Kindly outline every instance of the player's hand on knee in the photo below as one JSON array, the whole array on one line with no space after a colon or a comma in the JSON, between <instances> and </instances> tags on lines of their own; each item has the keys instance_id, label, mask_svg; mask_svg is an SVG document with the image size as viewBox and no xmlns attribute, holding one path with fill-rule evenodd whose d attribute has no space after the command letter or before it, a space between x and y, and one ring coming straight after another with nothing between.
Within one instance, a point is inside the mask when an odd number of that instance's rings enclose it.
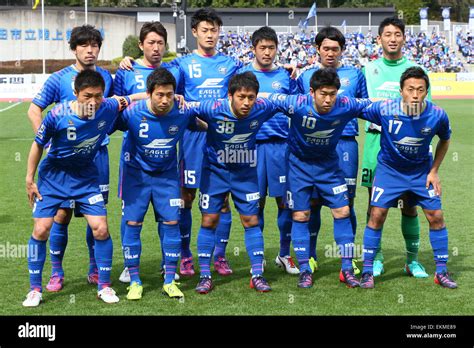
<instances>
[{"instance_id":1,"label":"player's hand on knee","mask_svg":"<svg viewBox=\"0 0 474 348\"><path fill-rule=\"evenodd\" d=\"M42 197L35 182L33 181L27 181L26 184L26 188L28 196L30 207L32 207L36 198L37 198L42 201Z\"/></svg>"},{"instance_id":2,"label":"player's hand on knee","mask_svg":"<svg viewBox=\"0 0 474 348\"><path fill-rule=\"evenodd\" d=\"M439 177L438 172L432 171L431 170L427 177L426 186L427 190L431 184L432 186L433 184L434 191L436 195L441 196L441 183Z\"/></svg>"}]
</instances>

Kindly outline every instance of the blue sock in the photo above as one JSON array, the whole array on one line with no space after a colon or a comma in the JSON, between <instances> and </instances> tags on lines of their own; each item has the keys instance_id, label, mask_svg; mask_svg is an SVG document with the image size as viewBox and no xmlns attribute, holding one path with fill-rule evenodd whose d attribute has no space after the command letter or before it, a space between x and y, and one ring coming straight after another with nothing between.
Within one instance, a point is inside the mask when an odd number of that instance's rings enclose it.
<instances>
[{"instance_id":1,"label":"blue sock","mask_svg":"<svg viewBox=\"0 0 474 348\"><path fill-rule=\"evenodd\" d=\"M214 260L217 261L219 257L225 257L227 244L229 239L231 227L232 219L231 211L223 213L220 214L220 220L215 233L215 243L214 256Z\"/></svg>"},{"instance_id":2,"label":"blue sock","mask_svg":"<svg viewBox=\"0 0 474 348\"><path fill-rule=\"evenodd\" d=\"M277 221L280 233L280 247L279 256L283 257L290 255L291 233L292 221L292 211L288 209L284 209L278 208L278 216Z\"/></svg>"},{"instance_id":3,"label":"blue sock","mask_svg":"<svg viewBox=\"0 0 474 348\"><path fill-rule=\"evenodd\" d=\"M110 276L112 268L113 248L113 244L110 236L105 240L99 240L95 239L95 258L97 263L99 276L98 287L99 291L100 290L111 285Z\"/></svg>"},{"instance_id":4,"label":"blue sock","mask_svg":"<svg viewBox=\"0 0 474 348\"><path fill-rule=\"evenodd\" d=\"M264 209L260 208L258 214L259 226L263 234L265 222L264 219Z\"/></svg>"},{"instance_id":5,"label":"blue sock","mask_svg":"<svg viewBox=\"0 0 474 348\"><path fill-rule=\"evenodd\" d=\"M192 253L190 249L191 234L192 226L192 214L190 208L181 208L180 211L180 218L179 225L181 237L181 254L183 258L187 258L192 257Z\"/></svg>"},{"instance_id":6,"label":"blue sock","mask_svg":"<svg viewBox=\"0 0 474 348\"><path fill-rule=\"evenodd\" d=\"M430 241L433 251L434 255L434 259L436 267L436 272L439 273L447 271L448 251L448 232L445 226L444 228L437 230L430 229L429 238L430 236Z\"/></svg>"},{"instance_id":7,"label":"blue sock","mask_svg":"<svg viewBox=\"0 0 474 348\"><path fill-rule=\"evenodd\" d=\"M263 235L261 230L259 226L252 227L245 227L245 241L246 249L250 259L251 266L252 272L252 276L263 275L264 242Z\"/></svg>"},{"instance_id":8,"label":"blue sock","mask_svg":"<svg viewBox=\"0 0 474 348\"><path fill-rule=\"evenodd\" d=\"M201 226L197 238L197 248L199 265L200 269L200 273L201 277L211 277L210 266L211 255L214 249L215 237L215 230L207 228Z\"/></svg>"},{"instance_id":9,"label":"blue sock","mask_svg":"<svg viewBox=\"0 0 474 348\"><path fill-rule=\"evenodd\" d=\"M350 217L346 217L348 218L334 219L334 237L339 249L340 254L342 258L342 264L341 269L345 271L353 269L352 265L352 261L354 254L354 236L352 232L352 229Z\"/></svg>"},{"instance_id":10,"label":"blue sock","mask_svg":"<svg viewBox=\"0 0 474 348\"><path fill-rule=\"evenodd\" d=\"M97 265L95 259L94 244L94 240L93 233L91 228L88 224L87 226L86 233L86 240L88 248L89 256L89 270L88 274L94 273L97 272Z\"/></svg>"},{"instance_id":11,"label":"blue sock","mask_svg":"<svg viewBox=\"0 0 474 348\"><path fill-rule=\"evenodd\" d=\"M309 253L310 257L313 257L317 261L317 254L316 250L317 244L317 238L320 230L321 224L321 211L322 205L317 205L311 208L311 213L309 223Z\"/></svg>"},{"instance_id":12,"label":"blue sock","mask_svg":"<svg viewBox=\"0 0 474 348\"><path fill-rule=\"evenodd\" d=\"M352 232L355 238L357 226L357 217L355 211L354 206L349 206L350 208L350 219L352 230Z\"/></svg>"},{"instance_id":13,"label":"blue sock","mask_svg":"<svg viewBox=\"0 0 474 348\"><path fill-rule=\"evenodd\" d=\"M46 241L42 241L34 239L32 235L28 242L28 248L27 255L28 267L30 278L30 290L38 289L42 293L42 273L46 257Z\"/></svg>"},{"instance_id":14,"label":"blue sock","mask_svg":"<svg viewBox=\"0 0 474 348\"><path fill-rule=\"evenodd\" d=\"M49 242L50 240L50 254L52 269L52 276L56 273L60 276L64 276L64 271L62 265L62 263L68 239L68 224L61 224L54 222L51 228Z\"/></svg>"},{"instance_id":15,"label":"blue sock","mask_svg":"<svg viewBox=\"0 0 474 348\"><path fill-rule=\"evenodd\" d=\"M142 247L140 238L140 234L142 229L142 225L131 225L127 224L125 227L125 230L123 242L123 247L124 261L125 267L127 267L129 271L131 282L136 282L142 284L139 276L139 271L140 259Z\"/></svg>"},{"instance_id":16,"label":"blue sock","mask_svg":"<svg viewBox=\"0 0 474 348\"><path fill-rule=\"evenodd\" d=\"M165 254L163 246L164 237L164 233L162 227L163 223L161 221L159 222L158 223L158 227L157 227L159 239L160 239L160 244L162 256L160 267L162 270L165 264Z\"/></svg>"},{"instance_id":17,"label":"blue sock","mask_svg":"<svg viewBox=\"0 0 474 348\"><path fill-rule=\"evenodd\" d=\"M380 243L382 229L373 229L367 226L366 227L364 232L363 241L363 273L373 274L373 264L377 249Z\"/></svg>"},{"instance_id":18,"label":"blue sock","mask_svg":"<svg viewBox=\"0 0 474 348\"><path fill-rule=\"evenodd\" d=\"M308 262L309 260L309 237L308 222L300 222L293 220L292 223L291 236L293 243L294 250L300 267L300 272L307 271L312 272Z\"/></svg>"},{"instance_id":19,"label":"blue sock","mask_svg":"<svg viewBox=\"0 0 474 348\"><path fill-rule=\"evenodd\" d=\"M174 279L180 254L181 246L181 238L179 226L178 224L172 225L161 223L161 228L163 232L164 236L163 241L163 249L165 253L165 265L166 267L164 284L170 284Z\"/></svg>"}]
</instances>

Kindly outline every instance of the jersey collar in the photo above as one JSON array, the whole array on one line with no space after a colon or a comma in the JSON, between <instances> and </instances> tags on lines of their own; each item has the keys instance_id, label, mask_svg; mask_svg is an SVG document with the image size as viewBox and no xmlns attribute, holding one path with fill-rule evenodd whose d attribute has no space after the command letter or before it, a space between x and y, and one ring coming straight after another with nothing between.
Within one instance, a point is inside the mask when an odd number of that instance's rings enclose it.
<instances>
[{"instance_id":1,"label":"jersey collar","mask_svg":"<svg viewBox=\"0 0 474 348\"><path fill-rule=\"evenodd\" d=\"M269 69L262 69L257 67L255 59L252 62L252 66L254 70L261 72L270 72L278 69L278 66L273 63L271 68Z\"/></svg>"},{"instance_id":2,"label":"jersey collar","mask_svg":"<svg viewBox=\"0 0 474 348\"><path fill-rule=\"evenodd\" d=\"M384 57L382 57L382 59L383 63L389 66L396 66L404 64L407 60L406 56L399 59L395 60L391 60L387 59Z\"/></svg>"}]
</instances>

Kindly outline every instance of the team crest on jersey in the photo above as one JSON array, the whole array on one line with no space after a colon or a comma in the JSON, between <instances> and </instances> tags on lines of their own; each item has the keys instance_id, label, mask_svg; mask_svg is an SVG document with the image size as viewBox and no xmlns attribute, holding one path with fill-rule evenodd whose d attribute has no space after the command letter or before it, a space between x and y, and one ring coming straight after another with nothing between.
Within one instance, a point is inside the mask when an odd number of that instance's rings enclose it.
<instances>
[{"instance_id":1,"label":"team crest on jersey","mask_svg":"<svg viewBox=\"0 0 474 348\"><path fill-rule=\"evenodd\" d=\"M340 79L341 86L342 86L346 87L350 85L350 80L347 78L344 78Z\"/></svg>"},{"instance_id":2,"label":"team crest on jersey","mask_svg":"<svg viewBox=\"0 0 474 348\"><path fill-rule=\"evenodd\" d=\"M169 127L168 131L170 135L176 135L178 133L179 129L180 128L176 125L173 125Z\"/></svg>"},{"instance_id":3,"label":"team crest on jersey","mask_svg":"<svg viewBox=\"0 0 474 348\"><path fill-rule=\"evenodd\" d=\"M68 123L69 125L73 126L74 124L72 120L69 120Z\"/></svg>"},{"instance_id":4,"label":"team crest on jersey","mask_svg":"<svg viewBox=\"0 0 474 348\"><path fill-rule=\"evenodd\" d=\"M377 68L376 67L373 71L374 74L377 75L379 74L377 73L379 73Z\"/></svg>"},{"instance_id":5,"label":"team crest on jersey","mask_svg":"<svg viewBox=\"0 0 474 348\"><path fill-rule=\"evenodd\" d=\"M227 72L227 68L224 66L218 66L218 72L223 75L225 75Z\"/></svg>"},{"instance_id":6,"label":"team crest on jersey","mask_svg":"<svg viewBox=\"0 0 474 348\"><path fill-rule=\"evenodd\" d=\"M106 125L106 121L103 120L99 122L98 125L98 130L102 130Z\"/></svg>"},{"instance_id":7,"label":"team crest on jersey","mask_svg":"<svg viewBox=\"0 0 474 348\"><path fill-rule=\"evenodd\" d=\"M421 134L425 135L429 135L431 133L432 129L428 127L425 127L421 129Z\"/></svg>"},{"instance_id":8,"label":"team crest on jersey","mask_svg":"<svg viewBox=\"0 0 474 348\"><path fill-rule=\"evenodd\" d=\"M255 129L257 128L259 124L258 120L255 120L251 122L250 125L250 129Z\"/></svg>"},{"instance_id":9,"label":"team crest on jersey","mask_svg":"<svg viewBox=\"0 0 474 348\"><path fill-rule=\"evenodd\" d=\"M311 117L313 116L312 110L309 110L308 112L308 116Z\"/></svg>"},{"instance_id":10,"label":"team crest on jersey","mask_svg":"<svg viewBox=\"0 0 474 348\"><path fill-rule=\"evenodd\" d=\"M280 89L281 87L281 83L278 81L273 81L272 84L272 88L276 90Z\"/></svg>"},{"instance_id":11,"label":"team crest on jersey","mask_svg":"<svg viewBox=\"0 0 474 348\"><path fill-rule=\"evenodd\" d=\"M147 120L145 116L143 116L141 120L141 122L147 122Z\"/></svg>"}]
</instances>

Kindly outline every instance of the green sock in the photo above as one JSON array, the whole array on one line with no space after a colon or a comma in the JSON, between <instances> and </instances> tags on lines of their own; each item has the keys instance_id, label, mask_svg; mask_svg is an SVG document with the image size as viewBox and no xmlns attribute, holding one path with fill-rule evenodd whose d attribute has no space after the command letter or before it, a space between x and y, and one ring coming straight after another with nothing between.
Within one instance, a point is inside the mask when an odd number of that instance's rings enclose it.
<instances>
[{"instance_id":1,"label":"green sock","mask_svg":"<svg viewBox=\"0 0 474 348\"><path fill-rule=\"evenodd\" d=\"M380 242L378 247L376 251L376 254L374 258L374 261L377 260L381 262L385 261L384 260L383 251L382 253L381 247L382 243L382 239L380 239ZM366 217L366 220L367 224L370 218L370 216L368 213ZM382 226L381 232L383 231L383 227Z\"/></svg>"},{"instance_id":2,"label":"green sock","mask_svg":"<svg viewBox=\"0 0 474 348\"><path fill-rule=\"evenodd\" d=\"M401 227L403 236L405 240L406 247L407 253L407 264L409 264L413 261L418 261L418 253L420 242L420 225L419 221L418 216L407 216L402 214L401 223Z\"/></svg>"}]
</instances>

